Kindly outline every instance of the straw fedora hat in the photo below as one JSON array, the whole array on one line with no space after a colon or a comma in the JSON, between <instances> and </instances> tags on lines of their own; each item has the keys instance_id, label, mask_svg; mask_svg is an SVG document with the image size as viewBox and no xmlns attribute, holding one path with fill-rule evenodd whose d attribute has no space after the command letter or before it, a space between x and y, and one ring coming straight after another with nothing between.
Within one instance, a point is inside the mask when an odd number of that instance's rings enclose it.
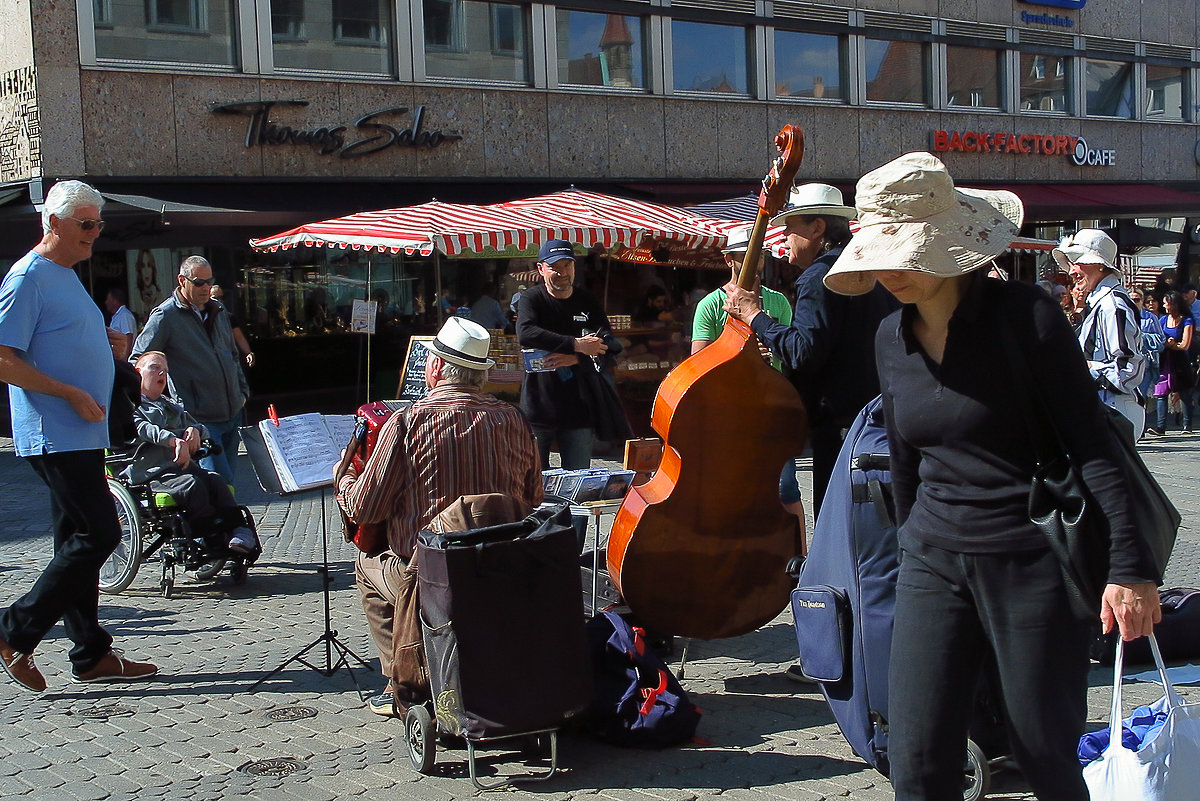
<instances>
[{"instance_id":1,"label":"straw fedora hat","mask_svg":"<svg viewBox=\"0 0 1200 801\"><path fill-rule=\"evenodd\" d=\"M842 217L848 220L856 216L855 208L844 204L842 193L837 188L827 184L817 183L810 183L793 187L788 198L788 203L784 210L769 221L774 225L781 225L790 217L798 215L822 215Z\"/></svg>"},{"instance_id":2,"label":"straw fedora hat","mask_svg":"<svg viewBox=\"0 0 1200 801\"><path fill-rule=\"evenodd\" d=\"M1062 239L1058 246L1052 250L1052 255L1056 262L1065 270L1069 270L1072 264L1090 263L1100 265L1110 270L1120 270L1116 263L1118 250L1115 240L1099 229L1082 229L1076 233Z\"/></svg>"},{"instance_id":3,"label":"straw fedora hat","mask_svg":"<svg viewBox=\"0 0 1200 801\"><path fill-rule=\"evenodd\" d=\"M428 350L445 361L466 368L480 370L494 366L495 362L487 357L490 343L490 336L487 330L478 324L462 317L452 316L444 324L433 341L427 344Z\"/></svg>"},{"instance_id":4,"label":"straw fedora hat","mask_svg":"<svg viewBox=\"0 0 1200 801\"><path fill-rule=\"evenodd\" d=\"M1023 220L1024 208L1018 196L1008 191L956 188L944 164L930 153L908 153L864 175L858 182L856 194L859 230L824 278L826 288L843 295L863 295L875 285L875 270L911 270L944 277L963 275L985 265L1009 247Z\"/></svg>"}]
</instances>

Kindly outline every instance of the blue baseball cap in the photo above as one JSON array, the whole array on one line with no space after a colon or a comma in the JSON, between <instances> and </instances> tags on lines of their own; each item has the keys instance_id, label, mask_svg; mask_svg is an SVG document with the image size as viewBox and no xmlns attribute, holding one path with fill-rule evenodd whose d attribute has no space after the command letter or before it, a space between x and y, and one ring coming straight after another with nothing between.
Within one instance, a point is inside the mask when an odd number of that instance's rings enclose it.
<instances>
[{"instance_id":1,"label":"blue baseball cap","mask_svg":"<svg viewBox=\"0 0 1200 801\"><path fill-rule=\"evenodd\" d=\"M575 257L573 246L569 241L558 239L552 239L543 243L540 248L538 258L538 262L550 264L563 259L574 259Z\"/></svg>"}]
</instances>

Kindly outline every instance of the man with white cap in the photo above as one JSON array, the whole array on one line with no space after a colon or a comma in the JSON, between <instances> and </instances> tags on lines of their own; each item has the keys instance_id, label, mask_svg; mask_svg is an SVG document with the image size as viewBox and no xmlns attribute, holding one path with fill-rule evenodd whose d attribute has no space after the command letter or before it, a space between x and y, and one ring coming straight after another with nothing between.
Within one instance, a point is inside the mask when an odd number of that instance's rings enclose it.
<instances>
[{"instance_id":1,"label":"man with white cap","mask_svg":"<svg viewBox=\"0 0 1200 801\"><path fill-rule=\"evenodd\" d=\"M517 408L481 391L494 361L488 358L490 339L487 330L466 318L450 316L428 348L424 379L431 391L404 413L396 413L380 428L376 444L360 474L351 465L337 486L337 504L357 524L386 523L388 548L377 554L358 553L355 570L363 607L380 656L382 673L391 680L393 671L392 638L395 604L406 566L413 553L417 533L460 495L504 493L533 508L542 501L543 490L537 452L529 424ZM368 702L372 711L382 715L393 714L393 697L390 690Z\"/></svg>"},{"instance_id":2,"label":"man with white cap","mask_svg":"<svg viewBox=\"0 0 1200 801\"><path fill-rule=\"evenodd\" d=\"M775 321L763 311L757 296L731 283L724 288L728 296L725 309L751 326L760 341L781 358L807 407L810 427L810 443L813 453L814 518L818 513L841 445L842 434L863 406L879 393L874 354L874 335L880 321L899 305L879 286L861 297L843 297L828 290L821 281L851 238L849 223L856 211L843 203L841 191L827 184L813 183L793 188L786 209L770 221L786 228L790 263L802 271L795 284L796 293L794 310L790 326Z\"/></svg>"},{"instance_id":3,"label":"man with white cap","mask_svg":"<svg viewBox=\"0 0 1200 801\"><path fill-rule=\"evenodd\" d=\"M1064 238L1052 252L1053 257L1086 296L1085 312L1078 336L1090 371L1096 382L1101 401L1121 414L1131 422L1135 439L1142 435L1145 424L1145 411L1139 391L1146 367L1146 359L1143 353L1139 311L1121 284L1117 258L1117 245L1107 234L1097 229L1083 229L1075 234Z\"/></svg>"}]
</instances>

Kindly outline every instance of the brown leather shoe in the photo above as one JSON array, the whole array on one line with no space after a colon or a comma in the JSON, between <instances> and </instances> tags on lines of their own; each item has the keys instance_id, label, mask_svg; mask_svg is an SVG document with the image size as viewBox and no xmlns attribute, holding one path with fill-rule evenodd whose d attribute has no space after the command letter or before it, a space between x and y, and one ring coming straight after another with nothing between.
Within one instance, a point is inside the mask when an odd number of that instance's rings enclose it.
<instances>
[{"instance_id":1,"label":"brown leather shoe","mask_svg":"<svg viewBox=\"0 0 1200 801\"><path fill-rule=\"evenodd\" d=\"M24 654L13 649L7 642L0 640L0 664L12 679L29 690L36 692L41 692L48 688L44 677L34 664L32 654Z\"/></svg>"},{"instance_id":2,"label":"brown leather shoe","mask_svg":"<svg viewBox=\"0 0 1200 801\"><path fill-rule=\"evenodd\" d=\"M81 683L129 681L143 680L155 676L158 672L158 667L150 663L141 663L126 659L121 656L115 651L110 651L92 669L81 674L73 674L73 681Z\"/></svg>"}]
</instances>

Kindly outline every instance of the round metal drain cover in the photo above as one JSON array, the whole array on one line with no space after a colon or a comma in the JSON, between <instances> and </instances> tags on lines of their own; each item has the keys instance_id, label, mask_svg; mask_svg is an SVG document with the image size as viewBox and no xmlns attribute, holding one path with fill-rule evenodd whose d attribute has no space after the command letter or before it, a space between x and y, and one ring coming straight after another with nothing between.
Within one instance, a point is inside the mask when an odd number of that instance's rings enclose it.
<instances>
[{"instance_id":1,"label":"round metal drain cover","mask_svg":"<svg viewBox=\"0 0 1200 801\"><path fill-rule=\"evenodd\" d=\"M267 712L265 716L269 720L277 722L284 721L291 721L314 717L318 714L317 710L311 707L299 705L278 708Z\"/></svg>"},{"instance_id":2,"label":"round metal drain cover","mask_svg":"<svg viewBox=\"0 0 1200 801\"><path fill-rule=\"evenodd\" d=\"M90 719L107 719L113 717L134 714L137 710L131 707L119 704L112 704L108 705L100 705L77 710L73 710L71 714Z\"/></svg>"},{"instance_id":3,"label":"round metal drain cover","mask_svg":"<svg viewBox=\"0 0 1200 801\"><path fill-rule=\"evenodd\" d=\"M282 758L273 758L251 762L239 768L240 772L254 776L284 776L307 769L305 763L300 760L293 758L284 757Z\"/></svg>"}]
</instances>

